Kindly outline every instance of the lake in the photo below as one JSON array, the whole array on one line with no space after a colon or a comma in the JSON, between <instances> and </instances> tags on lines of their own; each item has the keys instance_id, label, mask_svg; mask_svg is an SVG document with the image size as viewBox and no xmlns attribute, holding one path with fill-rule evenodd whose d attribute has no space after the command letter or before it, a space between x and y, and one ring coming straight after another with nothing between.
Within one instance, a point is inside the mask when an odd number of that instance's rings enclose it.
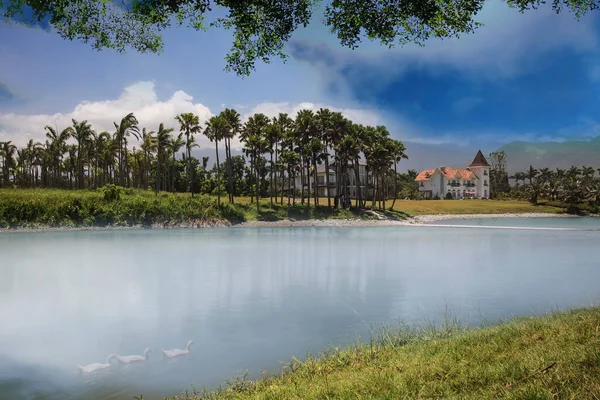
<instances>
[{"instance_id":1,"label":"lake","mask_svg":"<svg viewBox=\"0 0 600 400\"><path fill-rule=\"evenodd\" d=\"M462 224L538 227L563 227L588 229L574 231L393 226L389 227L232 228L196 230L131 230L0 234L0 399L129 399L143 393L145 399L157 399L191 389L192 385L213 387L246 369L252 379L265 370L275 372L294 355L299 357L353 341L358 334L367 341L371 329L379 323L439 321L449 305L452 314L473 325L503 318L595 304L600 300L600 245L600 220L588 218L558 219L463 220ZM146 347L151 349L149 360L136 365L118 366L83 377L76 366L105 361L110 353L125 355L142 354ZM194 340L191 354L170 362L162 361L160 349L184 348L188 340ZM442 221L438 224L458 224L458 221Z\"/></svg>"}]
</instances>

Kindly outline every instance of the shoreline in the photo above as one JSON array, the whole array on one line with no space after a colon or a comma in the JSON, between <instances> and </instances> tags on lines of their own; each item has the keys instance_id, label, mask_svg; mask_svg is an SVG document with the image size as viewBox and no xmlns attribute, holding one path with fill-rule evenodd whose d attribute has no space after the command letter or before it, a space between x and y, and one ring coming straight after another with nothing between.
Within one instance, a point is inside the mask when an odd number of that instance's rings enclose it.
<instances>
[{"instance_id":1,"label":"shoreline","mask_svg":"<svg viewBox=\"0 0 600 400\"><path fill-rule=\"evenodd\" d=\"M396 226L428 226L435 227L434 222L448 220L488 219L531 218L586 218L581 216L567 214L545 213L505 213L501 214L435 214L414 216L401 220L387 218L373 219L363 219L359 218L347 219L309 219L305 220L249 221L234 223L224 220L195 221L190 223L162 224L153 224L149 226L136 225L132 226L73 226L53 227L49 226L31 227L0 228L0 233L22 233L45 232L84 231L142 230L227 228L278 228L301 227L365 227ZM599 217L595 215L586 217Z\"/></svg>"}]
</instances>

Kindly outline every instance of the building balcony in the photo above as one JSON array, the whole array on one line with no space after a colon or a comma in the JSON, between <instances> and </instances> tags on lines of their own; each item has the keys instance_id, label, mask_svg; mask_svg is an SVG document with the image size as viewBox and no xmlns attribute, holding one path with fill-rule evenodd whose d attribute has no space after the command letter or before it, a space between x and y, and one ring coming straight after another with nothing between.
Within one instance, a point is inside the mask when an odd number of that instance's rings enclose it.
<instances>
[{"instance_id":1,"label":"building balcony","mask_svg":"<svg viewBox=\"0 0 600 400\"><path fill-rule=\"evenodd\" d=\"M460 183L458 182L450 182L448 185L452 187L460 187Z\"/></svg>"}]
</instances>

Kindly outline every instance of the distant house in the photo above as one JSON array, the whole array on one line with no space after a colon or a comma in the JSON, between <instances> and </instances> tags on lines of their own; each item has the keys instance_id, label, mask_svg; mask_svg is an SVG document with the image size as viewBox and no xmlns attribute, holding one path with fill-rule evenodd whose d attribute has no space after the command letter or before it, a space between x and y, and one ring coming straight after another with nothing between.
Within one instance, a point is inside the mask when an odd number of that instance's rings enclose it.
<instances>
[{"instance_id":1,"label":"distant house","mask_svg":"<svg viewBox=\"0 0 600 400\"><path fill-rule=\"evenodd\" d=\"M415 180L419 185L419 191L423 198L433 198L438 197L444 199L449 192L455 199L470 198L489 198L489 176L490 166L481 151L479 150L472 163L465 169L456 169L445 167L439 167L435 169L420 171Z\"/></svg>"},{"instance_id":2,"label":"distant house","mask_svg":"<svg viewBox=\"0 0 600 400\"><path fill-rule=\"evenodd\" d=\"M312 193L317 188L319 197L335 197L337 185L336 168L335 163L331 163L329 167L329 185L327 185L325 165L321 164L317 165L317 181L315 185L313 174L313 168L311 167L310 187ZM372 196L371 174L367 174L366 163L361 161L359 164L359 171L360 185L356 185L356 176L353 167L349 165L348 172L348 197L356 200L359 186L363 197ZM301 191L302 187L302 182L300 174L297 174L294 185L297 191ZM304 188L307 189L307 180L305 176Z\"/></svg>"}]
</instances>

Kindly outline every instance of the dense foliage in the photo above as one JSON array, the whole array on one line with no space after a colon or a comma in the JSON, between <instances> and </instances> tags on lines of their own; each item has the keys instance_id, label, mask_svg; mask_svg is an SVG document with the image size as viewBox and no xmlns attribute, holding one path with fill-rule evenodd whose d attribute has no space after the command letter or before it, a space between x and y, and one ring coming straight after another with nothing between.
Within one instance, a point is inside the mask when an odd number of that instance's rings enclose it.
<instances>
[{"instance_id":1,"label":"dense foliage","mask_svg":"<svg viewBox=\"0 0 600 400\"><path fill-rule=\"evenodd\" d=\"M29 24L43 21L49 23L62 38L90 42L95 49L112 48L122 51L129 47L141 52L159 52L163 47L161 32L172 24L186 25L197 30L204 30L209 27L221 27L232 31L234 40L226 59L228 69L246 75L253 69L257 60L268 62L275 56L285 57L284 46L298 27L307 26L315 13L323 12L321 18L343 46L355 48L364 37L379 41L385 45L412 43L424 44L429 37L448 38L471 32L480 25L475 18L486 0L450 0L356 1L334 0L326 2L324 7L316 0L142 0L121 1L113 0L0 0L0 11L6 20L15 20ZM595 1L569 0L554 0L551 7L558 12L565 8L573 12L579 17L589 11L599 9ZM521 11L537 8L544 0L507 0L508 5ZM207 22L209 16L215 17Z\"/></svg>"},{"instance_id":2,"label":"dense foliage","mask_svg":"<svg viewBox=\"0 0 600 400\"><path fill-rule=\"evenodd\" d=\"M39 190L12 190L0 189L0 228L13 227L64 227L87 226L191 226L215 224L225 220L236 221L243 219L243 208L226 205L218 207L214 199L208 196L202 196L194 198L170 193L162 193L158 196L148 192L126 189L110 184L95 191Z\"/></svg>"},{"instance_id":3,"label":"dense foliage","mask_svg":"<svg viewBox=\"0 0 600 400\"><path fill-rule=\"evenodd\" d=\"M217 206L221 206L221 195L228 194L228 203L234 203L237 196L250 196L258 211L259 198L268 197L272 208L274 203L295 205L298 196L300 204L319 204L319 191L314 187L333 186L340 199L348 199L351 180L362 181L364 185L357 193L356 206L365 207L370 199L372 208L383 207L385 198L395 198L399 190L404 197L414 197L416 187L413 183L415 172L397 174L397 163L407 157L403 143L392 138L384 126L371 127L353 123L341 114L327 109L299 111L295 119L283 113L271 119L263 114L254 114L243 124L239 113L227 108L202 126L197 115L187 113L175 116L179 126L179 133L161 123L156 132L141 128L132 112L114 124L115 131L97 133L87 121L72 121L72 126L62 129L46 126L46 143L30 141L20 149L9 141L0 142L0 187L83 189L95 189L110 184L128 188L153 189L157 194L162 191L217 195ZM197 134L203 134L214 144L216 162L210 170L207 156L200 160L192 156ZM233 156L231 144L235 138L241 141L244 155ZM319 165L323 165L327 182L319 182ZM225 162L219 160L219 147L225 145ZM366 178L358 176L360 166L366 167ZM330 208L337 205L329 195L326 202ZM340 201L341 208L349 208L350 201Z\"/></svg>"},{"instance_id":4,"label":"dense foliage","mask_svg":"<svg viewBox=\"0 0 600 400\"><path fill-rule=\"evenodd\" d=\"M600 205L600 178L595 176L596 169L589 166L578 167L574 166L566 170L559 168L555 170L544 168L537 169L531 166L528 171L515 173L512 177L516 183L506 195L515 198L527 199L535 205L542 199L552 202L561 202L572 208L581 208L581 205L587 205L590 211L597 212ZM596 170L600 173L600 168Z\"/></svg>"}]
</instances>

